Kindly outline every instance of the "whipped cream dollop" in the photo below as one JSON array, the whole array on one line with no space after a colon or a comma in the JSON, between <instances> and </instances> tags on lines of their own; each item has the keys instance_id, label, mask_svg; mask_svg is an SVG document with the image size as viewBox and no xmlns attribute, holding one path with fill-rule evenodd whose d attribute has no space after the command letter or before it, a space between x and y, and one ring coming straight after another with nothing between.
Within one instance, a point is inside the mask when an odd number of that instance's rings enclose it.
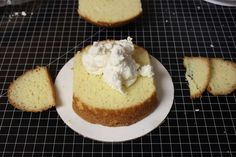
<instances>
[{"instance_id":1,"label":"whipped cream dollop","mask_svg":"<svg viewBox=\"0 0 236 157\"><path fill-rule=\"evenodd\" d=\"M134 83L139 75L146 77L152 77L154 74L151 65L147 65L141 66L131 57L134 52L134 45L132 41L132 38L128 37L128 38L124 40L114 41L94 42L92 46L89 49L87 53L83 54L82 58L82 62L87 72L91 74L98 75L102 75L104 81L114 89L124 94L125 92L123 86L129 87Z\"/></svg>"},{"instance_id":2,"label":"whipped cream dollop","mask_svg":"<svg viewBox=\"0 0 236 157\"><path fill-rule=\"evenodd\" d=\"M142 66L139 70L139 74L144 77L149 77L154 75L152 68L152 66L150 65L146 65Z\"/></svg>"}]
</instances>

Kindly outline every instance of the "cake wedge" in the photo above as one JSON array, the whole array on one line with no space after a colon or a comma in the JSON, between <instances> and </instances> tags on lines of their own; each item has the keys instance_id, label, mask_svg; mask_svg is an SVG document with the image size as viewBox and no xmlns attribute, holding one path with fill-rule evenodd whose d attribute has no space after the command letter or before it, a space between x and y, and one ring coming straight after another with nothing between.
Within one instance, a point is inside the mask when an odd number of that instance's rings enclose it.
<instances>
[{"instance_id":1,"label":"cake wedge","mask_svg":"<svg viewBox=\"0 0 236 157\"><path fill-rule=\"evenodd\" d=\"M8 94L7 92L9 102L15 107L23 111L32 112L40 112L48 109L56 105L56 96L52 80L50 75L46 67L37 67L34 69L30 70L26 72L11 83L8 89Z\"/></svg>"},{"instance_id":2,"label":"cake wedge","mask_svg":"<svg viewBox=\"0 0 236 157\"><path fill-rule=\"evenodd\" d=\"M210 62L208 58L200 57L184 57L184 66L186 69L185 77L188 82L189 90L190 88L190 97L193 98L199 98L206 89L208 85L211 75L211 69Z\"/></svg>"},{"instance_id":3,"label":"cake wedge","mask_svg":"<svg viewBox=\"0 0 236 157\"><path fill-rule=\"evenodd\" d=\"M113 27L121 26L133 21L134 20L139 17L142 13L142 7L141 0L79 0L79 5L78 12L81 17L87 21L98 26Z\"/></svg>"},{"instance_id":4,"label":"cake wedge","mask_svg":"<svg viewBox=\"0 0 236 157\"><path fill-rule=\"evenodd\" d=\"M232 92L236 89L236 63L229 61L224 60L219 58L212 58L210 59L211 65L211 78L207 88L207 91L214 95L226 95L231 93Z\"/></svg>"}]
</instances>

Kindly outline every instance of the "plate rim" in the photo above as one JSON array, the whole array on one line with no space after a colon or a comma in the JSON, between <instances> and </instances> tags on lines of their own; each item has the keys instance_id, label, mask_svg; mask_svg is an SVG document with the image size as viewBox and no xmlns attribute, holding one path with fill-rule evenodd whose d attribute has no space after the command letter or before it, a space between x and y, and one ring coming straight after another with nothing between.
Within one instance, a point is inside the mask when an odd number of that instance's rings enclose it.
<instances>
[{"instance_id":1,"label":"plate rim","mask_svg":"<svg viewBox=\"0 0 236 157\"><path fill-rule=\"evenodd\" d=\"M155 61L155 68L157 65L158 63L158 69L164 71L168 78L171 83L169 86L172 92L170 96L170 102L169 107L166 112L164 116L162 116L162 120L161 121L150 126L145 131L145 129L141 131L142 132L135 136L132 136L120 139L106 139L103 137L94 138L93 136L86 134L82 133L75 128L71 122L64 117L63 118L63 114L60 109L61 104L57 105L56 108L58 114L65 124L71 129L80 135L84 136L83 137L102 142L122 142L131 140L136 139L145 135L149 133L159 126L161 125L168 115L173 105L174 97L174 92L175 92L173 83L172 78L167 70L161 62L159 61L154 57L150 55L150 59L153 65ZM76 113L72 113L72 115L76 114L77 118L77 120L79 119L83 121L86 125L93 127L97 127L101 129L110 130L108 129L115 131L116 129L120 129L120 128L125 130L127 128L131 127L130 129L132 129L131 125L132 126L135 127L135 125L139 124L143 122L143 120L148 118L148 116L150 120L152 114L155 114L155 110L157 112L159 105L152 113L143 119L133 124L128 126L116 127L111 127L103 126L99 124L93 124L86 121L80 117ZM57 76L55 80L55 87L58 88L58 81L61 75L61 74L65 68L69 69L73 68L73 65L74 57L73 57L62 67ZM69 105L72 109L72 93L71 95L71 105L67 104L68 108L70 108ZM57 96L58 100L59 99L62 98ZM59 100L56 102L61 102L61 100ZM158 102L160 106L161 103L162 102ZM73 83L72 82L70 86L72 86ZM73 75L72 76L72 81L73 79ZM70 71L73 73L72 70ZM160 66L161 64L161 67L159 67Z\"/></svg>"},{"instance_id":2,"label":"plate rim","mask_svg":"<svg viewBox=\"0 0 236 157\"><path fill-rule=\"evenodd\" d=\"M222 6L233 7L235 7L236 6L236 2L235 0L233 5L231 2L233 1L229 2L230 1L225 2L221 2L217 0L204 0L204 1L214 4Z\"/></svg>"}]
</instances>

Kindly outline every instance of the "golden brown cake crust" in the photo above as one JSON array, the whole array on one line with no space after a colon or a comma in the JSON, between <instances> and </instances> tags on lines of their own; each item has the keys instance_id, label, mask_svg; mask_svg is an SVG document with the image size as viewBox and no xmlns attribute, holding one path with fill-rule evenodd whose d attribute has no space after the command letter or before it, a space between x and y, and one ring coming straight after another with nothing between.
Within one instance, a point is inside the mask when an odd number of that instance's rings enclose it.
<instances>
[{"instance_id":1,"label":"golden brown cake crust","mask_svg":"<svg viewBox=\"0 0 236 157\"><path fill-rule=\"evenodd\" d=\"M134 21L139 17L142 15L142 11L137 15L133 17L132 18L117 22L113 23L110 23L102 21L97 21L97 22L92 20L89 18L80 14L79 12L79 8L77 11L81 18L88 22L97 26L104 27L117 27L125 25Z\"/></svg>"},{"instance_id":2,"label":"golden brown cake crust","mask_svg":"<svg viewBox=\"0 0 236 157\"><path fill-rule=\"evenodd\" d=\"M236 84L232 85L232 87L227 90L223 91L224 90L218 91L213 91L211 86L209 85L211 84L208 84L207 91L213 95L215 96L222 95L227 95L233 92L236 88ZM236 68L236 63L232 62L233 61L224 60L220 58L212 58L211 57L210 62L213 60L217 60L223 63L233 67L235 70Z\"/></svg>"},{"instance_id":3,"label":"golden brown cake crust","mask_svg":"<svg viewBox=\"0 0 236 157\"><path fill-rule=\"evenodd\" d=\"M156 96L156 92L155 92L147 100L140 104L138 104L134 106L123 109L114 110L95 108L88 105L82 102L77 98L73 96L73 108L76 113L82 118L92 123L105 125L106 126L125 126L130 125L142 119L154 111L158 104Z\"/></svg>"},{"instance_id":4,"label":"golden brown cake crust","mask_svg":"<svg viewBox=\"0 0 236 157\"><path fill-rule=\"evenodd\" d=\"M54 104L47 105L51 107L47 107L40 110L35 110L37 109L33 110L35 109L30 110L23 107L24 105L17 103L13 100L11 98L11 93L12 89L14 86L15 79L13 82L11 82L9 87L7 91L7 95L9 103L14 107L20 110L28 112L41 112L47 110L52 107L56 105L56 94L52 79L47 68L45 67L41 67L37 66L36 69L29 70L25 72L20 76L17 78L19 78L25 75L25 74L30 73L34 70L36 70L40 68L45 68L47 72L48 78L50 80L48 80L52 90L54 99Z\"/></svg>"}]
</instances>

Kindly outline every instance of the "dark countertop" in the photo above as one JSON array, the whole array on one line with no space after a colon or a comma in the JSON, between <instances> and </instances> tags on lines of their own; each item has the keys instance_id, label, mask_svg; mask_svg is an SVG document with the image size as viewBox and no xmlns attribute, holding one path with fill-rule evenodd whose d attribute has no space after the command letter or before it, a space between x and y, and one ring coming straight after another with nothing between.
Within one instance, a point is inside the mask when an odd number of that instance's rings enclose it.
<instances>
[{"instance_id":1,"label":"dark countertop","mask_svg":"<svg viewBox=\"0 0 236 157\"><path fill-rule=\"evenodd\" d=\"M78 2L70 0L39 0L24 5L12 7L11 6L0 8L0 136L0 156L33 156L49 156L53 155L64 156L68 155L85 156L118 156L122 155L141 156L222 156L236 156L236 97L235 92L227 96L213 96L206 92L201 99L191 100L189 96L189 90L184 76L185 72L183 65L183 56L198 56L219 57L236 62L236 8L218 6L199 0L143 0L144 15L135 22L121 28L101 28L91 25L79 18L76 11ZM31 69L38 65L46 65L54 79L61 68L75 53L83 47L97 40L126 38L128 36L133 37L135 43L144 47L164 65L172 77L175 88L175 100L172 108L164 123L148 134L140 138L131 141L120 143L103 143L84 138L65 125L54 108L48 111L40 113L26 113L13 108L7 101L6 92L10 82L26 70ZM25 12L26 16L21 15L21 11Z\"/></svg>"}]
</instances>

